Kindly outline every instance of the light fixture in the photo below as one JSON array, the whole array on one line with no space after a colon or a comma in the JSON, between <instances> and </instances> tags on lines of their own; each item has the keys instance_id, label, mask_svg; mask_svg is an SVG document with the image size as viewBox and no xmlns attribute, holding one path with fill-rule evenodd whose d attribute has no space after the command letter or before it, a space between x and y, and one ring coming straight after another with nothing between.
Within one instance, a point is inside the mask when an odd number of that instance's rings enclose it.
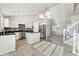
<instances>
[{"instance_id":1,"label":"light fixture","mask_svg":"<svg viewBox=\"0 0 79 59\"><path fill-rule=\"evenodd\" d=\"M51 16L51 14L48 10L45 14L45 16Z\"/></svg>"},{"instance_id":2,"label":"light fixture","mask_svg":"<svg viewBox=\"0 0 79 59\"><path fill-rule=\"evenodd\" d=\"M45 14L45 15L47 19L51 19L52 17L50 12L48 10Z\"/></svg>"},{"instance_id":3,"label":"light fixture","mask_svg":"<svg viewBox=\"0 0 79 59\"><path fill-rule=\"evenodd\" d=\"M41 19L45 19L45 16L42 14L40 14L39 17Z\"/></svg>"},{"instance_id":4,"label":"light fixture","mask_svg":"<svg viewBox=\"0 0 79 59\"><path fill-rule=\"evenodd\" d=\"M49 12L51 11L47 11L47 12L40 14L39 17L41 19L51 19L52 17L51 13Z\"/></svg>"}]
</instances>

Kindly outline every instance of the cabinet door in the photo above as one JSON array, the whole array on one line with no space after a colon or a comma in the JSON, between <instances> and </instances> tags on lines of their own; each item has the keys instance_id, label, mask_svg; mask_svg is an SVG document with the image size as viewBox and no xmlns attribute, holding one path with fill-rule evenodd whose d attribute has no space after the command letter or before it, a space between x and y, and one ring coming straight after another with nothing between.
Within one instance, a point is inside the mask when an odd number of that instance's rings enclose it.
<instances>
[{"instance_id":1,"label":"cabinet door","mask_svg":"<svg viewBox=\"0 0 79 59\"><path fill-rule=\"evenodd\" d=\"M4 27L9 27L9 18L4 18Z\"/></svg>"},{"instance_id":2,"label":"cabinet door","mask_svg":"<svg viewBox=\"0 0 79 59\"><path fill-rule=\"evenodd\" d=\"M16 33L16 40L19 40L20 38L19 33L20 32Z\"/></svg>"},{"instance_id":3,"label":"cabinet door","mask_svg":"<svg viewBox=\"0 0 79 59\"><path fill-rule=\"evenodd\" d=\"M30 36L31 43L33 44L40 41L40 33L32 33Z\"/></svg>"},{"instance_id":4,"label":"cabinet door","mask_svg":"<svg viewBox=\"0 0 79 59\"><path fill-rule=\"evenodd\" d=\"M33 26L33 31L35 32L39 32L39 23L34 23Z\"/></svg>"},{"instance_id":5,"label":"cabinet door","mask_svg":"<svg viewBox=\"0 0 79 59\"><path fill-rule=\"evenodd\" d=\"M13 51L17 48L16 47L15 35L3 35L5 36L0 36L0 55Z\"/></svg>"}]
</instances>

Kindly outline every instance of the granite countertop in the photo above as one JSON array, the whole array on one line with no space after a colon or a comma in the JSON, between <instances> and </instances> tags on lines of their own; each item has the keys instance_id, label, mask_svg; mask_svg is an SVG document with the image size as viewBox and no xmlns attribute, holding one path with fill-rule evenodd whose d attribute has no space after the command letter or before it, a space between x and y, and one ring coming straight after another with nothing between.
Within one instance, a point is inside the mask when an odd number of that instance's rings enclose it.
<instances>
[{"instance_id":1,"label":"granite countertop","mask_svg":"<svg viewBox=\"0 0 79 59\"><path fill-rule=\"evenodd\" d=\"M0 35L0 36L11 35L16 35L14 34L4 34Z\"/></svg>"},{"instance_id":2,"label":"granite countertop","mask_svg":"<svg viewBox=\"0 0 79 59\"><path fill-rule=\"evenodd\" d=\"M5 35L15 35L15 33L13 32L8 32L10 33L6 32L0 32L0 36Z\"/></svg>"},{"instance_id":3,"label":"granite countertop","mask_svg":"<svg viewBox=\"0 0 79 59\"><path fill-rule=\"evenodd\" d=\"M29 33L41 33L39 32L26 32Z\"/></svg>"},{"instance_id":4,"label":"granite countertop","mask_svg":"<svg viewBox=\"0 0 79 59\"><path fill-rule=\"evenodd\" d=\"M16 32L34 32L32 31L13 31Z\"/></svg>"},{"instance_id":5,"label":"granite countertop","mask_svg":"<svg viewBox=\"0 0 79 59\"><path fill-rule=\"evenodd\" d=\"M16 35L14 34L18 32L22 32L33 33L41 33L39 32L33 32L33 30L31 29L27 30L20 30L8 31L4 31L0 32L0 36L5 35Z\"/></svg>"},{"instance_id":6,"label":"granite countertop","mask_svg":"<svg viewBox=\"0 0 79 59\"><path fill-rule=\"evenodd\" d=\"M0 36L7 35L15 35L15 33L20 32L30 32L28 31L9 31L7 32L0 32ZM34 33L32 31L29 33Z\"/></svg>"}]
</instances>

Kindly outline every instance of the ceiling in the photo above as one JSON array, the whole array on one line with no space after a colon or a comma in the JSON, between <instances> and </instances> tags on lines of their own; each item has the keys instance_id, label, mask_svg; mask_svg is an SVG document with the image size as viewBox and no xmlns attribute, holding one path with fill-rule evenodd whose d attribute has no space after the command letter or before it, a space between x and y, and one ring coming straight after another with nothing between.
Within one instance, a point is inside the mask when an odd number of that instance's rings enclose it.
<instances>
[{"instance_id":1,"label":"ceiling","mask_svg":"<svg viewBox=\"0 0 79 59\"><path fill-rule=\"evenodd\" d=\"M46 9L51 7L57 5L57 3L0 3L0 8L2 12L4 15L5 16L11 16L24 15L37 15L41 12L45 11Z\"/></svg>"}]
</instances>

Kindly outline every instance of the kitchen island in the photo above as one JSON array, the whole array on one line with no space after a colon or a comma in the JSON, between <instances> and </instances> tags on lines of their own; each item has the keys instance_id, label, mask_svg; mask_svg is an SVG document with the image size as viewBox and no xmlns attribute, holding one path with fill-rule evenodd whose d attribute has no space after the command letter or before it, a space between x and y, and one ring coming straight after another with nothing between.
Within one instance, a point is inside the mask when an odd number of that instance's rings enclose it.
<instances>
[{"instance_id":1,"label":"kitchen island","mask_svg":"<svg viewBox=\"0 0 79 59\"><path fill-rule=\"evenodd\" d=\"M17 50L16 49L16 40L23 39L24 35L25 37L26 41L28 42L26 43L33 44L40 41L40 32L33 32L33 29L29 28L25 30L17 30L19 29L15 30L10 29L3 31L1 31L0 34L0 55L13 51ZM24 33L25 33L26 34L24 34Z\"/></svg>"},{"instance_id":2,"label":"kitchen island","mask_svg":"<svg viewBox=\"0 0 79 59\"><path fill-rule=\"evenodd\" d=\"M34 44L40 41L40 32L27 32L26 35L26 40L28 44Z\"/></svg>"}]
</instances>

